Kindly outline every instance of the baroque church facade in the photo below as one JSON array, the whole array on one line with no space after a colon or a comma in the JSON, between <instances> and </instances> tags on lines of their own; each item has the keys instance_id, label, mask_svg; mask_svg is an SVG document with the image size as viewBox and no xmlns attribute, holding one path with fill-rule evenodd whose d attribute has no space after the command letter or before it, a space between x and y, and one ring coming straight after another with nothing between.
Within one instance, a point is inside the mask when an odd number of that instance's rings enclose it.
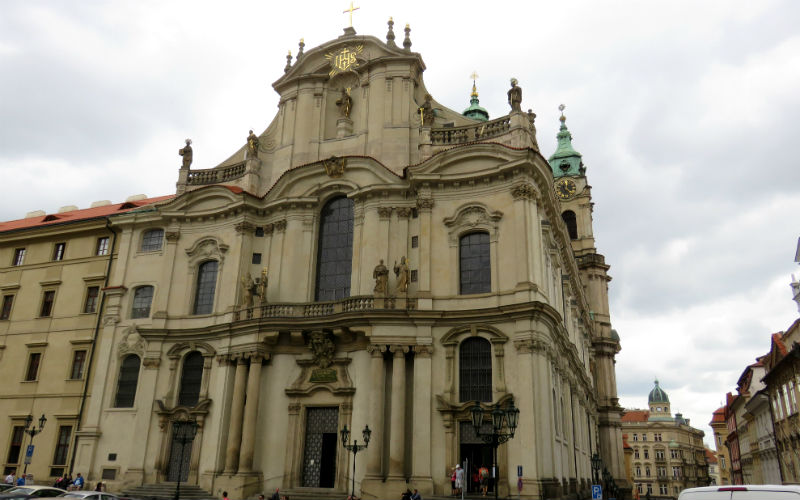
<instances>
[{"instance_id":1,"label":"baroque church facade","mask_svg":"<svg viewBox=\"0 0 800 500\"><path fill-rule=\"evenodd\" d=\"M607 264L593 243L591 190L580 154L575 151L562 113L557 150L547 161L539 151L533 113L521 110L521 89L514 83L509 93L510 114L489 121L473 90L472 106L462 114L437 103L425 89L423 56L411 50L410 29L400 45L390 22L386 40L357 34L351 26L339 37L287 60L285 72L273 85L281 100L271 124L215 168L193 170L190 140L182 151L176 194L110 214L94 229L110 235L108 267L97 266L102 295L94 336L88 319L85 338L91 371L66 414L74 428L68 437L70 469L117 489L180 479L237 498L277 488L298 494L343 494L352 484L354 455L343 448L338 434L345 425L357 436L368 425L372 438L355 465L356 493L363 498L389 498L412 486L427 494L448 494L454 463L491 466L493 452L470 424L471 407L519 409L515 436L497 448L500 495L516 494L516 466L522 466L522 498L562 498L587 495L593 473L590 459L597 453L619 486L626 483L614 362L620 341L609 320ZM15 250L46 229L35 225L23 231L1 231L3 263L15 263ZM1 355L22 338L10 334L23 318L22 308L0 322ZM16 411L2 416L12 428L24 413L37 413L36 395L16 393ZM38 293L42 283L14 284L16 265L0 269L1 288L21 294L26 286ZM183 444L174 434L193 421L198 425L193 439ZM42 338L58 335L44 327ZM31 342L46 351L49 342Z\"/></svg>"}]
</instances>

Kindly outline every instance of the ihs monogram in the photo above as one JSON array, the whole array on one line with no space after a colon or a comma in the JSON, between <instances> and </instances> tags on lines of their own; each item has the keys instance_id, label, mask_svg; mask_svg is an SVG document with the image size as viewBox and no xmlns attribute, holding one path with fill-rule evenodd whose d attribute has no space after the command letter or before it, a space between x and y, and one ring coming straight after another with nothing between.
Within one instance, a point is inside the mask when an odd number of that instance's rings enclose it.
<instances>
[{"instance_id":1,"label":"ihs monogram","mask_svg":"<svg viewBox=\"0 0 800 500\"><path fill-rule=\"evenodd\" d=\"M350 70L359 66L357 59L357 55L363 51L363 45L359 45L354 47L345 47L335 53L329 53L325 55L325 58L331 61L331 69L328 76L332 77L338 73L341 73Z\"/></svg>"}]
</instances>

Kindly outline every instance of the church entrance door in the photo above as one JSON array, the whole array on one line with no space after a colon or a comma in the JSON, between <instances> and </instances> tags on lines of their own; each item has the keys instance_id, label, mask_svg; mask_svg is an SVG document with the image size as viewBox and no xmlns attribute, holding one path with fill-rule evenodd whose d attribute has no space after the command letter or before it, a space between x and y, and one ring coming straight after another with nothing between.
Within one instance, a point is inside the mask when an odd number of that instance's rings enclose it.
<instances>
[{"instance_id":1,"label":"church entrance door","mask_svg":"<svg viewBox=\"0 0 800 500\"><path fill-rule=\"evenodd\" d=\"M493 492L494 486L491 477L492 466L493 462L492 457L492 449L491 445L487 444L476 434L471 422L466 422L462 421L459 426L460 450L460 463L463 468L466 461L468 469L464 470L466 493L480 493L479 482L475 480L479 469L484 466L489 470L490 476L488 482L488 491ZM483 433L491 432L491 424L484 424Z\"/></svg>"},{"instance_id":2,"label":"church entrance door","mask_svg":"<svg viewBox=\"0 0 800 500\"><path fill-rule=\"evenodd\" d=\"M302 486L307 487L334 488L335 484L338 428L338 407L313 407L307 409L305 441L303 464Z\"/></svg>"},{"instance_id":3,"label":"church entrance door","mask_svg":"<svg viewBox=\"0 0 800 500\"><path fill-rule=\"evenodd\" d=\"M182 482L187 480L189 475L190 462L193 445L193 440L183 443L176 437L179 435L187 435L186 429L179 429L175 428L170 450L170 456L167 473L167 481L173 482L180 481ZM176 424L181 427L191 425L187 423Z\"/></svg>"}]
</instances>

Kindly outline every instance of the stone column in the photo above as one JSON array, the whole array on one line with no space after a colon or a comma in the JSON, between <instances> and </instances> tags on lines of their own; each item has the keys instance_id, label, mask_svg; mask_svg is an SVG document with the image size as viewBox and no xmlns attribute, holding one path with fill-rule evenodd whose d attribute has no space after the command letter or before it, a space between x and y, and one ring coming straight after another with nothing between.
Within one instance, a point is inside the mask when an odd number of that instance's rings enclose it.
<instances>
[{"instance_id":1,"label":"stone column","mask_svg":"<svg viewBox=\"0 0 800 500\"><path fill-rule=\"evenodd\" d=\"M250 364L249 373L247 381L247 394L246 403L244 409L244 417L242 427L242 436L238 472L242 473L246 473L252 470L256 426L262 364L262 354L253 354L250 358Z\"/></svg>"},{"instance_id":2,"label":"stone column","mask_svg":"<svg viewBox=\"0 0 800 500\"><path fill-rule=\"evenodd\" d=\"M389 468L388 472L390 476L402 476L404 472L404 456L405 438L404 434L405 416L405 354L408 350L408 346L392 345L389 351L393 353L392 370L392 380L391 395Z\"/></svg>"},{"instance_id":3,"label":"stone column","mask_svg":"<svg viewBox=\"0 0 800 500\"><path fill-rule=\"evenodd\" d=\"M381 458L383 454L382 444L384 441L385 426L383 422L384 410L384 383L384 363L383 354L384 346L374 345L369 345L367 349L371 356L370 369L371 387L370 398L370 421L373 424L371 441L377 448L366 454L367 460L367 474L371 476L382 476Z\"/></svg>"},{"instance_id":4,"label":"stone column","mask_svg":"<svg viewBox=\"0 0 800 500\"><path fill-rule=\"evenodd\" d=\"M509 459L515 463L523 466L524 474L523 480L525 492L529 483L533 487L538 488L535 478L540 477L537 461L537 454L529 452L529 450L536 450L539 443L537 438L540 427L536 407L534 384L533 349L533 341L528 338L523 338L513 341L516 352L517 375L512 388L515 398L515 404L520 411L520 423L513 445L509 449ZM549 435L541 435L543 441L549 439Z\"/></svg>"},{"instance_id":5,"label":"stone column","mask_svg":"<svg viewBox=\"0 0 800 500\"><path fill-rule=\"evenodd\" d=\"M242 435L242 419L244 403L246 378L247 360L240 357L237 361L229 425L229 433L226 452L225 468L224 473L228 474L232 474L236 473L238 466L239 451Z\"/></svg>"},{"instance_id":6,"label":"stone column","mask_svg":"<svg viewBox=\"0 0 800 500\"><path fill-rule=\"evenodd\" d=\"M413 441L421 443L431 443L431 381L432 377L431 364L431 357L433 349L432 345L416 345L414 353L414 372L413 376L414 386L413 419ZM431 454L430 446L412 446L412 479L415 484L422 483L429 483L432 495Z\"/></svg>"}]
</instances>

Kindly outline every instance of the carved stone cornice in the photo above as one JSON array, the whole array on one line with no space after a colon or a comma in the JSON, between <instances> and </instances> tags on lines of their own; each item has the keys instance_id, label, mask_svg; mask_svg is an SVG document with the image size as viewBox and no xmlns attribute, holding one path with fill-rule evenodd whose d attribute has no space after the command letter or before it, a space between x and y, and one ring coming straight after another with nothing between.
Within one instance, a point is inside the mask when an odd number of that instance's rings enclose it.
<instances>
[{"instance_id":1,"label":"carved stone cornice","mask_svg":"<svg viewBox=\"0 0 800 500\"><path fill-rule=\"evenodd\" d=\"M255 229L255 225L249 222L244 221L246 222L241 222L236 224L234 227L237 233L253 232Z\"/></svg>"},{"instance_id":2,"label":"carved stone cornice","mask_svg":"<svg viewBox=\"0 0 800 500\"><path fill-rule=\"evenodd\" d=\"M274 226L275 230L281 232L285 231L287 224L286 220L280 220L276 222L275 221Z\"/></svg>"},{"instance_id":3,"label":"carved stone cornice","mask_svg":"<svg viewBox=\"0 0 800 500\"><path fill-rule=\"evenodd\" d=\"M378 214L381 219L387 219L391 217L391 215L393 208L384 206L380 206L378 207L377 208Z\"/></svg>"},{"instance_id":4,"label":"carved stone cornice","mask_svg":"<svg viewBox=\"0 0 800 500\"><path fill-rule=\"evenodd\" d=\"M288 404L288 413L291 415L299 415L302 405L299 403L295 402Z\"/></svg>"}]
</instances>

